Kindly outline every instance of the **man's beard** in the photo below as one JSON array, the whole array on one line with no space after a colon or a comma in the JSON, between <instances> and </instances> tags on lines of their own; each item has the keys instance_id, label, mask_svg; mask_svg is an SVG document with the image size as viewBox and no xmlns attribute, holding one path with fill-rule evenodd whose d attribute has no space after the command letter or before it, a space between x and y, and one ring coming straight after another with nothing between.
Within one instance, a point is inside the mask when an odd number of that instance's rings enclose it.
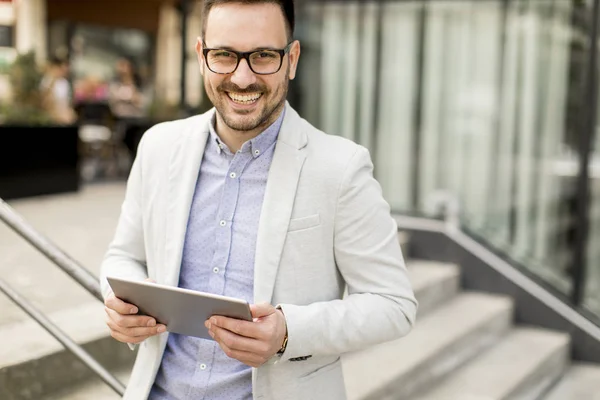
<instances>
[{"instance_id":1,"label":"man's beard","mask_svg":"<svg viewBox=\"0 0 600 400\"><path fill-rule=\"evenodd\" d=\"M233 130L240 131L252 131L262 127L266 128L277 119L275 113L280 110L286 100L289 86L289 74L286 74L285 81L277 87L275 91L276 97L269 102L263 105L256 117L246 117L242 114L235 112L227 113L228 106L226 97L228 92L232 92L242 94L257 93L261 93L261 98L257 101L267 101L272 93L266 86L255 84L251 85L244 89L241 89L231 82L225 82L217 87L215 95L207 94L220 116L226 126Z\"/></svg>"}]
</instances>

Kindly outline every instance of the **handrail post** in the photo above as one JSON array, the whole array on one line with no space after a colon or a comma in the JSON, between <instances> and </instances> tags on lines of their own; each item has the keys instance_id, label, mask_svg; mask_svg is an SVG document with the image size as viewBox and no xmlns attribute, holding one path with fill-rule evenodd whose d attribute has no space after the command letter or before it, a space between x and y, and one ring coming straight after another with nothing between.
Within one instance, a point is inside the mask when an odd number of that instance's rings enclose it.
<instances>
[{"instance_id":1,"label":"handrail post","mask_svg":"<svg viewBox=\"0 0 600 400\"><path fill-rule=\"evenodd\" d=\"M459 231L461 227L460 218L461 214L460 203L457 197L449 191L439 190L433 193L426 199L425 208L429 213L440 216L445 220L446 228L449 232Z\"/></svg>"}]
</instances>

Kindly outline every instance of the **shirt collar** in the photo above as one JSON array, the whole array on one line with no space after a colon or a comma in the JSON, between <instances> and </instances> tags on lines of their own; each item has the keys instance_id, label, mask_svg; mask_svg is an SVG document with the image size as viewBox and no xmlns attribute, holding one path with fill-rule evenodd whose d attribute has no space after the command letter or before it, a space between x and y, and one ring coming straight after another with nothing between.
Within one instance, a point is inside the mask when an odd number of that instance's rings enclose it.
<instances>
[{"instance_id":1,"label":"shirt collar","mask_svg":"<svg viewBox=\"0 0 600 400\"><path fill-rule=\"evenodd\" d=\"M254 159L255 158L259 157L264 153L276 142L282 125L286 110L284 109L278 118L278 119L260 134L259 135L243 144L239 152L251 152ZM210 147L219 154L223 152L232 156L233 154L226 144L222 142L215 130L216 112L209 123L210 141Z\"/></svg>"}]
</instances>

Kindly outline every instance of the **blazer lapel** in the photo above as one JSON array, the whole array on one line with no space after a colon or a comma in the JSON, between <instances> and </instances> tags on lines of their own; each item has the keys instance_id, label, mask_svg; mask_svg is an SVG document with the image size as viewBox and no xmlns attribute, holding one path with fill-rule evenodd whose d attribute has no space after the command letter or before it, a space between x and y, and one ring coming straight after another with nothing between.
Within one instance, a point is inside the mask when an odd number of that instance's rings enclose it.
<instances>
[{"instance_id":1,"label":"blazer lapel","mask_svg":"<svg viewBox=\"0 0 600 400\"><path fill-rule=\"evenodd\" d=\"M174 147L170 156L168 182L166 226L165 236L166 263L162 276L164 285L178 286L183 249L187 228L187 224L205 147L209 132L209 126L214 110L212 110L199 117L189 119L187 125L178 142Z\"/></svg>"},{"instance_id":2,"label":"blazer lapel","mask_svg":"<svg viewBox=\"0 0 600 400\"><path fill-rule=\"evenodd\" d=\"M301 121L300 116L287 104L286 109L286 115L280 131L269 174L260 218L255 259L254 282L254 303L266 302L271 303L275 281L292 212L299 178L306 156L302 150L307 142L306 135L298 129Z\"/></svg>"}]
</instances>

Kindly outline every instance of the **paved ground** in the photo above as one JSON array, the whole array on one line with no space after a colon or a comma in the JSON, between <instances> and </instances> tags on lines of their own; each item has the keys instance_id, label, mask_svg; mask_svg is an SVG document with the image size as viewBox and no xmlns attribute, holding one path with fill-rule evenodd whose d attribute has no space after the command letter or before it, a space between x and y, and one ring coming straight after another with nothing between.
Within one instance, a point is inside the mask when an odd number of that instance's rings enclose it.
<instances>
[{"instance_id":1,"label":"paved ground","mask_svg":"<svg viewBox=\"0 0 600 400\"><path fill-rule=\"evenodd\" d=\"M39 231L97 276L101 261L114 232L125 190L125 183L110 183L85 186L77 193L14 200L7 202ZM73 280L0 221L0 276L21 294L46 313L62 310L96 300ZM20 321L29 317L0 292L0 325Z\"/></svg>"}]
</instances>

